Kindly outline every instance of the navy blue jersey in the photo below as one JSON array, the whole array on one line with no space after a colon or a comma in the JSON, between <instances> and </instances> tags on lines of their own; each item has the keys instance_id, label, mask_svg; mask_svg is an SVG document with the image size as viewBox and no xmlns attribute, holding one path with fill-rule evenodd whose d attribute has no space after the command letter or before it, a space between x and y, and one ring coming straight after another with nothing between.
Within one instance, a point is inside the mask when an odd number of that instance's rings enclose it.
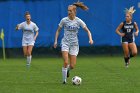
<instances>
[{"instance_id":1,"label":"navy blue jersey","mask_svg":"<svg viewBox=\"0 0 140 93\"><path fill-rule=\"evenodd\" d=\"M127 24L125 20L123 23L123 26L121 30L123 31L121 32L126 34L124 35L126 36L122 37L122 42L128 42L129 43L134 42L134 34L133 34L135 26L134 28L134 22L128 24L128 22Z\"/></svg>"},{"instance_id":2,"label":"navy blue jersey","mask_svg":"<svg viewBox=\"0 0 140 93\"><path fill-rule=\"evenodd\" d=\"M125 33L126 38L128 35L128 37L133 36L134 26L134 22L133 22L129 24L125 22L127 21L124 21L123 24L124 24L122 28L122 32Z\"/></svg>"}]
</instances>

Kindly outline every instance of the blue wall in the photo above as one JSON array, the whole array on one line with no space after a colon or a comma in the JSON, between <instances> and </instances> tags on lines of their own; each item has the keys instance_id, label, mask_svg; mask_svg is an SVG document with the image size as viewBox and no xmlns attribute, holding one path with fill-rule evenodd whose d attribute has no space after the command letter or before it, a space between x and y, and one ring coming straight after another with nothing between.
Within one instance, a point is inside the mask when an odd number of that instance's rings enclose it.
<instances>
[{"instance_id":1,"label":"blue wall","mask_svg":"<svg viewBox=\"0 0 140 93\"><path fill-rule=\"evenodd\" d=\"M58 26L58 24L63 17L67 16L67 6L72 3L78 1L76 0L54 0L30 1L26 0L24 1L10 1L0 2L0 28L3 28L5 32L5 43L7 48L11 48L15 47L16 48L21 47L22 33L22 31L17 31L16 33L15 28L16 24L20 23L24 21L25 21L24 16L25 11L30 11L30 12L32 16L32 21L36 23L40 29L38 38L37 38L35 46L38 47L44 47L51 46L53 45L55 33ZM137 11L136 12L133 17L135 21L139 24L140 24L140 8L138 8L138 0L79 0L85 3L89 8L90 9L86 12L80 9L78 9L78 11L77 16L81 18L86 23L88 27L91 31L96 46L102 46L106 45L111 46L120 46L120 38L115 32L116 27L123 21L125 17L124 12L124 8L128 8L133 5L134 5ZM79 35L79 42L80 46L89 46L87 33L81 29L80 28ZM139 35L136 39L137 46L138 45L140 45L140 37ZM61 39L63 36L63 30L58 40L60 44ZM0 39L0 47L2 46L1 41Z\"/></svg>"}]
</instances>

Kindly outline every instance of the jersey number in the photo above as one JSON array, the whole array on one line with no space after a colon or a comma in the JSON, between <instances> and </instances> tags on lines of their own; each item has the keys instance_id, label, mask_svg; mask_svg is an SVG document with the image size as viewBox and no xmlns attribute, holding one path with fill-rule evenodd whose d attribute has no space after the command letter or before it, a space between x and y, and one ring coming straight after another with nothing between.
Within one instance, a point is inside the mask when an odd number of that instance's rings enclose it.
<instances>
[{"instance_id":1,"label":"jersey number","mask_svg":"<svg viewBox=\"0 0 140 93\"><path fill-rule=\"evenodd\" d=\"M127 33L131 32L131 29L127 29Z\"/></svg>"}]
</instances>

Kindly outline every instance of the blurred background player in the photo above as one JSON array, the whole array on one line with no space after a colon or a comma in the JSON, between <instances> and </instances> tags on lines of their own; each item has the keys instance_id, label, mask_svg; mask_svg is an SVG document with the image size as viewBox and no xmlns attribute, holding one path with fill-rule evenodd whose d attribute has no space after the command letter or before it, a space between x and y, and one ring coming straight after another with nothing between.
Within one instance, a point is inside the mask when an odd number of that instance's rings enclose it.
<instances>
[{"instance_id":1,"label":"blurred background player","mask_svg":"<svg viewBox=\"0 0 140 93\"><path fill-rule=\"evenodd\" d=\"M38 31L39 29L35 23L31 21L31 16L29 12L27 12L26 11L25 16L26 21L21 23L16 26L16 30L20 30L20 28L23 32L23 34L22 43L24 56L27 57L27 66L29 66L31 62L32 56L32 50L36 39L38 35ZM35 36L34 33L34 32L36 32Z\"/></svg>"},{"instance_id":2,"label":"blurred background player","mask_svg":"<svg viewBox=\"0 0 140 93\"><path fill-rule=\"evenodd\" d=\"M125 17L125 21L120 23L121 24L117 27L116 32L117 34L121 36L121 40L124 53L125 66L128 67L128 66L130 62L130 58L136 56L137 54L137 48L135 42L135 36L138 36L139 30L137 24L137 23L132 21L132 17L133 13L137 10L134 10L134 7L130 7L129 11L128 9L125 10L126 14ZM134 33L134 29L136 30ZM121 33L120 31L121 29Z\"/></svg>"},{"instance_id":3,"label":"blurred background player","mask_svg":"<svg viewBox=\"0 0 140 93\"><path fill-rule=\"evenodd\" d=\"M78 37L77 38L78 31L80 27L80 26L87 32L89 39L89 43L92 44L93 44L92 36L89 29L88 29L86 25L80 18L76 17L76 11L77 7L79 7L84 10L86 10L89 8L86 6L81 2L78 2L68 6L68 17L65 17L60 21L59 26L56 32L54 46L55 49L57 46L57 40L60 32L63 26L64 28L64 36L61 42L62 45L61 46L62 55L64 63L63 67L62 68L63 85L64 84L66 83L66 78L69 77L69 71L74 68L74 67L76 63L76 58L78 54L79 50ZM68 60L70 59L70 64L68 64Z\"/></svg>"}]
</instances>

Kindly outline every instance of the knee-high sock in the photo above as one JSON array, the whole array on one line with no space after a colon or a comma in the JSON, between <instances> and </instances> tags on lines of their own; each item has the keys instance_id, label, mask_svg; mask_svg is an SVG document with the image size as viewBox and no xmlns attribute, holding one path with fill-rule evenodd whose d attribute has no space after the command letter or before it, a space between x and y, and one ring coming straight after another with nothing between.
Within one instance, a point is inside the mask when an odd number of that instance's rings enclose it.
<instances>
[{"instance_id":1,"label":"knee-high sock","mask_svg":"<svg viewBox=\"0 0 140 93\"><path fill-rule=\"evenodd\" d=\"M65 81L66 83L67 73L67 68L62 67L62 77L63 83Z\"/></svg>"},{"instance_id":2,"label":"knee-high sock","mask_svg":"<svg viewBox=\"0 0 140 93\"><path fill-rule=\"evenodd\" d=\"M27 64L30 64L31 62L32 56L30 55L31 56L27 56Z\"/></svg>"},{"instance_id":3,"label":"knee-high sock","mask_svg":"<svg viewBox=\"0 0 140 93\"><path fill-rule=\"evenodd\" d=\"M130 58L134 57L131 53L130 55Z\"/></svg>"},{"instance_id":4,"label":"knee-high sock","mask_svg":"<svg viewBox=\"0 0 140 93\"><path fill-rule=\"evenodd\" d=\"M128 63L129 59L129 57L124 57L125 63Z\"/></svg>"}]
</instances>

